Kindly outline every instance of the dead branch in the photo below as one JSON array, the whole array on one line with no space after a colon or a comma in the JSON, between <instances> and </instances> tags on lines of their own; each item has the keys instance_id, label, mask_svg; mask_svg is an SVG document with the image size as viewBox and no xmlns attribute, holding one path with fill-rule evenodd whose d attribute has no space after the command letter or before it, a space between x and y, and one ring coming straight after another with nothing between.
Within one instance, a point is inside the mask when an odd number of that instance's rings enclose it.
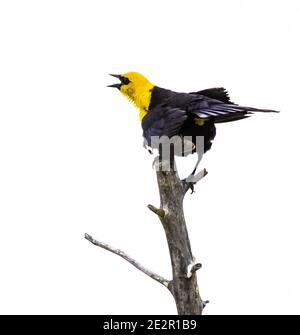
<instances>
[{"instance_id":1,"label":"dead branch","mask_svg":"<svg viewBox=\"0 0 300 335\"><path fill-rule=\"evenodd\" d=\"M175 165L170 169L168 162L164 167L164 161L155 160L155 164L160 198L160 209L167 213L163 216L158 216L161 222L165 232L169 249L171 260L173 277L169 284L169 288L175 300L179 315L200 315L205 305L200 296L197 283L196 272L201 266L201 263L196 263L192 253L187 229L184 216L183 205L183 200L186 193L190 187L190 183L185 181L180 181ZM207 174L205 169L197 174L193 180L193 186Z\"/></svg>"},{"instance_id":2,"label":"dead branch","mask_svg":"<svg viewBox=\"0 0 300 335\"><path fill-rule=\"evenodd\" d=\"M195 176L191 180L181 181L177 173L175 162L170 169L169 161L168 163L155 158L154 163L156 171L158 185L160 197L160 208L148 204L148 208L157 215L161 222L166 235L171 260L172 270L172 280L168 280L160 276L146 268L124 252L96 240L91 236L85 233L85 238L92 243L97 246L107 250L121 257L151 278L168 288L174 297L179 315L200 315L208 301L202 301L199 292L196 275L196 271L201 268L201 263L196 263L192 253L183 210L183 200L186 193L189 189L193 189L195 184L204 177L207 173L205 169L201 171ZM166 170L164 163L169 167Z\"/></svg>"},{"instance_id":3,"label":"dead branch","mask_svg":"<svg viewBox=\"0 0 300 335\"><path fill-rule=\"evenodd\" d=\"M93 237L86 233L85 238L93 244L104 249L109 251L121 257L131 264L139 270L146 274L148 276L155 280L163 285L168 288L170 282L166 279L162 277L151 271L139 263L127 254L126 253L107 244L98 241L93 238Z\"/></svg>"}]
</instances>

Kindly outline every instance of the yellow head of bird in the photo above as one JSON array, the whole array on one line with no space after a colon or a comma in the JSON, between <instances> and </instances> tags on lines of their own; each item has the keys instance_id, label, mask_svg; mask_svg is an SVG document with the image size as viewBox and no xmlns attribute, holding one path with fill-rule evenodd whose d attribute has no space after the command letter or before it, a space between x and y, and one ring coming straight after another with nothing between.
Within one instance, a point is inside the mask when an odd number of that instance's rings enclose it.
<instances>
[{"instance_id":1,"label":"yellow head of bird","mask_svg":"<svg viewBox=\"0 0 300 335\"><path fill-rule=\"evenodd\" d=\"M120 80L120 83L111 85L108 86L118 88L123 95L135 104L137 108L141 111L147 112L150 103L152 91L154 86L150 81L141 74L137 72L130 72L120 75L112 75Z\"/></svg>"}]
</instances>

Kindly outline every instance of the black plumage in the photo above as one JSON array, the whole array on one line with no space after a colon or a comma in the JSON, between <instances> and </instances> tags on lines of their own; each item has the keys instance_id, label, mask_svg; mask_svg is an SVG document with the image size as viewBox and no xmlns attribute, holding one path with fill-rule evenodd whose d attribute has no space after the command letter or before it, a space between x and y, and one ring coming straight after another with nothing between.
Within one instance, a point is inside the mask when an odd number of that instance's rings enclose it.
<instances>
[{"instance_id":1,"label":"black plumage","mask_svg":"<svg viewBox=\"0 0 300 335\"><path fill-rule=\"evenodd\" d=\"M211 147L213 139L215 138L216 132L215 124L239 120L249 117L254 112L276 112L272 110L258 109L250 107L240 106L231 102L227 91L223 88L213 88L191 93L179 93L155 86L152 90L151 99L148 112L142 121L143 135L150 146L152 136L166 136L171 137L175 135L184 136L191 136L195 145L195 140L196 136L204 136L204 152L208 151Z\"/></svg>"}]
</instances>

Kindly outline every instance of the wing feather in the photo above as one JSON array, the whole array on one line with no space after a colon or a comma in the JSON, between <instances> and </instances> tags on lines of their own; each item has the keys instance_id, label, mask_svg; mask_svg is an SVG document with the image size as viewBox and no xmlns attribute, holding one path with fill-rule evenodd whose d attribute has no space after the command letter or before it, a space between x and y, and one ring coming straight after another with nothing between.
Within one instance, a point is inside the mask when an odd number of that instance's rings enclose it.
<instances>
[{"instance_id":1,"label":"wing feather","mask_svg":"<svg viewBox=\"0 0 300 335\"><path fill-rule=\"evenodd\" d=\"M179 134L182 126L188 117L186 111L182 109L178 108L174 108L170 107L164 104L158 106L153 109L144 117L142 121L143 135L149 145L151 142L151 136L166 136L171 137Z\"/></svg>"}]
</instances>

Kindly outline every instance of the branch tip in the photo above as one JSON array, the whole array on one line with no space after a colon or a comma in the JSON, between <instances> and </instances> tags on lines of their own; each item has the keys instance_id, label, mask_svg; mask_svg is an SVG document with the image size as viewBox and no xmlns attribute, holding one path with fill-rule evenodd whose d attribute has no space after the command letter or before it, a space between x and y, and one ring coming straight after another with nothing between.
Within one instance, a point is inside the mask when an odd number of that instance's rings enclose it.
<instances>
[{"instance_id":1,"label":"branch tip","mask_svg":"<svg viewBox=\"0 0 300 335\"><path fill-rule=\"evenodd\" d=\"M90 235L86 233L85 232L84 238L93 244L95 244L95 242L94 238Z\"/></svg>"},{"instance_id":2,"label":"branch tip","mask_svg":"<svg viewBox=\"0 0 300 335\"><path fill-rule=\"evenodd\" d=\"M165 215L165 211L161 208L157 208L154 206L150 204L147 207L153 212L159 216L161 218L163 218Z\"/></svg>"},{"instance_id":3,"label":"branch tip","mask_svg":"<svg viewBox=\"0 0 300 335\"><path fill-rule=\"evenodd\" d=\"M198 270L202 267L202 264L200 263L196 263L192 269L191 271L192 273L197 271Z\"/></svg>"},{"instance_id":4,"label":"branch tip","mask_svg":"<svg viewBox=\"0 0 300 335\"><path fill-rule=\"evenodd\" d=\"M187 270L187 278L191 278L194 273L202 267L202 264L200 263L196 263L192 262L194 263L189 264Z\"/></svg>"}]
</instances>

